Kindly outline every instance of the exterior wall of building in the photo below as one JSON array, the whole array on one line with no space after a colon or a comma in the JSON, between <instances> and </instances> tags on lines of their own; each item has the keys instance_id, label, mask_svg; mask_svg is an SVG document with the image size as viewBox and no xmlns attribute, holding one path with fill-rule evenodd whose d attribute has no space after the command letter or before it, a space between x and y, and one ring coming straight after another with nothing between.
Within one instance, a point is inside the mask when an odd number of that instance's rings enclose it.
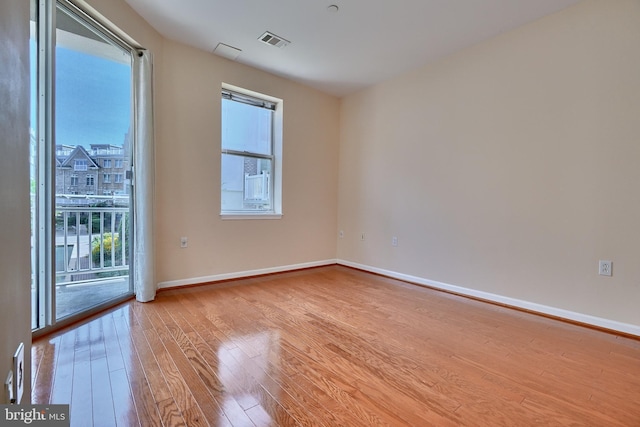
<instances>
[{"instance_id":1,"label":"exterior wall of building","mask_svg":"<svg viewBox=\"0 0 640 427\"><path fill-rule=\"evenodd\" d=\"M126 179L126 171L130 169L129 157L125 146L111 146L105 147L92 145L89 149L80 148L72 150L58 149L56 172L56 195L91 195L102 196L125 195L130 193L129 186ZM87 167L78 169L75 165L75 160L86 160Z\"/></svg>"}]
</instances>

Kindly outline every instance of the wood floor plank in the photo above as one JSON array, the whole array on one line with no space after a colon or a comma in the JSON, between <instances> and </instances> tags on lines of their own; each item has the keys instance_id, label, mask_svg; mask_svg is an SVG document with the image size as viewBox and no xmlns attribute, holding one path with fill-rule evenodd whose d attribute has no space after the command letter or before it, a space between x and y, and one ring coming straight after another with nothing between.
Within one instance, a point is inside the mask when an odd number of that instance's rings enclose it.
<instances>
[{"instance_id":1,"label":"wood floor plank","mask_svg":"<svg viewBox=\"0 0 640 427\"><path fill-rule=\"evenodd\" d=\"M91 360L90 364L91 370L91 386L92 410L94 426L112 426L116 424L114 406L114 398L112 394L111 379L109 372L106 356Z\"/></svg>"},{"instance_id":2,"label":"wood floor plank","mask_svg":"<svg viewBox=\"0 0 640 427\"><path fill-rule=\"evenodd\" d=\"M92 392L90 350L86 347L83 337L83 331L79 331L77 339L77 349L75 353L74 366L74 374L72 384L72 391L70 413L71 424L75 426L80 426L85 423L89 424L93 424L93 415Z\"/></svg>"},{"instance_id":3,"label":"wood floor plank","mask_svg":"<svg viewBox=\"0 0 640 427\"><path fill-rule=\"evenodd\" d=\"M202 412L192 394L187 383L181 375L164 346L160 338L154 329L149 329L145 331L145 335L162 371L162 374L167 384L167 388L181 413L185 421L189 426L194 425L206 425Z\"/></svg>"},{"instance_id":4,"label":"wood floor plank","mask_svg":"<svg viewBox=\"0 0 640 427\"><path fill-rule=\"evenodd\" d=\"M161 426L162 423L159 412L153 400L152 393L135 349L135 345L132 340L130 324L134 323L130 312L125 315L113 317L116 327L117 335L123 355L125 369L131 390L131 394L141 426Z\"/></svg>"},{"instance_id":5,"label":"wood floor plank","mask_svg":"<svg viewBox=\"0 0 640 427\"><path fill-rule=\"evenodd\" d=\"M233 425L247 425L251 422L245 411L249 407L255 406L258 402L252 398L251 400L253 404L243 407L237 398L237 394L246 395L246 387L238 381L234 372L229 372L227 366L223 367L216 353L189 323L182 311L174 311L171 316L192 345L185 352L212 394L216 400L220 404L225 415Z\"/></svg>"},{"instance_id":6,"label":"wood floor plank","mask_svg":"<svg viewBox=\"0 0 640 427\"><path fill-rule=\"evenodd\" d=\"M32 388L32 397L31 402L34 404L48 404L52 393L52 387L57 356L57 352L59 348L60 336L50 338L46 341L46 345L42 346L32 346L32 365L37 368L32 372L33 384L38 384L38 388Z\"/></svg>"},{"instance_id":7,"label":"wood floor plank","mask_svg":"<svg viewBox=\"0 0 640 427\"><path fill-rule=\"evenodd\" d=\"M165 399L156 402L162 420L165 426L173 426L178 427L183 426L187 427L187 425L182 415L182 414L175 401L171 396Z\"/></svg>"},{"instance_id":8,"label":"wood floor plank","mask_svg":"<svg viewBox=\"0 0 640 427\"><path fill-rule=\"evenodd\" d=\"M125 369L123 369L109 371L109 373L113 402L115 421L115 426L140 426L140 422L138 416Z\"/></svg>"},{"instance_id":9,"label":"wood floor plank","mask_svg":"<svg viewBox=\"0 0 640 427\"><path fill-rule=\"evenodd\" d=\"M50 398L48 399L50 404L67 404L71 402L72 385L74 376L74 362L75 353L74 349L75 339L75 331L69 331L64 333L60 337L59 348L55 362L55 369L52 371L53 379Z\"/></svg>"},{"instance_id":10,"label":"wood floor plank","mask_svg":"<svg viewBox=\"0 0 640 427\"><path fill-rule=\"evenodd\" d=\"M175 341L167 328L156 323L153 330L166 350L162 353L165 357L165 362L160 364L165 369L165 378L173 378L172 390L179 390L186 398L186 407L182 414L190 413L193 418L185 420L189 426L194 425L205 425L209 423L215 423L222 413L220 405L212 398L203 382L189 362L179 345ZM153 314L157 315L155 306L149 306ZM175 392L173 398L177 398Z\"/></svg>"},{"instance_id":11,"label":"wood floor plank","mask_svg":"<svg viewBox=\"0 0 640 427\"><path fill-rule=\"evenodd\" d=\"M112 316L105 316L100 319L102 323L102 327L105 349L105 353L110 372L116 371L124 369L124 360L118 339L113 318Z\"/></svg>"},{"instance_id":12,"label":"wood floor plank","mask_svg":"<svg viewBox=\"0 0 640 427\"><path fill-rule=\"evenodd\" d=\"M127 302L70 329L34 341L32 350L33 402L72 403L72 425L171 426L404 426L552 425L640 426L640 340L635 340L404 283L341 266L329 266L159 293L154 303Z\"/></svg>"}]
</instances>

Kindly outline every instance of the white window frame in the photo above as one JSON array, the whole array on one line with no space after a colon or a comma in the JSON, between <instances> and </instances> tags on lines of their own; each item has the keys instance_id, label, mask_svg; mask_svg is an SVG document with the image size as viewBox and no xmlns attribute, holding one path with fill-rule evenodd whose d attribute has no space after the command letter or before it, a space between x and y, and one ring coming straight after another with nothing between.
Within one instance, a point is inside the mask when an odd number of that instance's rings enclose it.
<instances>
[{"instance_id":1,"label":"white window frame","mask_svg":"<svg viewBox=\"0 0 640 427\"><path fill-rule=\"evenodd\" d=\"M104 159L103 162L103 167L106 168L111 168L111 159Z\"/></svg>"},{"instance_id":2,"label":"white window frame","mask_svg":"<svg viewBox=\"0 0 640 427\"><path fill-rule=\"evenodd\" d=\"M88 169L88 163L86 159L75 159L74 162L74 171L87 171Z\"/></svg>"},{"instance_id":3,"label":"white window frame","mask_svg":"<svg viewBox=\"0 0 640 427\"><path fill-rule=\"evenodd\" d=\"M123 168L123 160L121 159L116 159L115 161L115 165L114 167L118 169L121 168Z\"/></svg>"},{"instance_id":4,"label":"white window frame","mask_svg":"<svg viewBox=\"0 0 640 427\"><path fill-rule=\"evenodd\" d=\"M254 210L240 210L226 211L221 209L220 218L225 220L268 219L280 219L282 216L282 164L283 142L283 118L284 100L229 84L222 83L222 92L227 91L275 104L272 127L272 152L270 158L272 162L272 172L270 177L271 205L271 210L262 212ZM220 141L220 165L221 163L223 154L231 153L231 151L222 148L222 138ZM222 206L222 192L219 201ZM237 153L245 155L250 153Z\"/></svg>"}]
</instances>

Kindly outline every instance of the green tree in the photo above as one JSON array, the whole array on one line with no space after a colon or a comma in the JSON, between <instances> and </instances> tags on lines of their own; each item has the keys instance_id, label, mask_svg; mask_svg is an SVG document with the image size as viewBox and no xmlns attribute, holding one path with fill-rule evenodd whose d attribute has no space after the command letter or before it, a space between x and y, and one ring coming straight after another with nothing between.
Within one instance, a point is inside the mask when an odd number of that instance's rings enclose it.
<instances>
[{"instance_id":1,"label":"green tree","mask_svg":"<svg viewBox=\"0 0 640 427\"><path fill-rule=\"evenodd\" d=\"M117 218L116 232L113 234L109 232L103 234L102 239L103 263L104 268L124 266L122 265L128 265L130 257L129 253L131 249L129 245L129 237L130 233L129 224L129 214L127 213ZM100 268L101 250L101 240L99 236L92 238L91 249L92 264L94 268ZM112 277L122 275L126 269L98 273L98 277ZM123 242L125 245L125 258L123 261ZM115 263L112 264L112 251L114 251L113 256ZM99 223L97 228L93 231L99 231ZM124 241L121 239L124 235Z\"/></svg>"}]
</instances>

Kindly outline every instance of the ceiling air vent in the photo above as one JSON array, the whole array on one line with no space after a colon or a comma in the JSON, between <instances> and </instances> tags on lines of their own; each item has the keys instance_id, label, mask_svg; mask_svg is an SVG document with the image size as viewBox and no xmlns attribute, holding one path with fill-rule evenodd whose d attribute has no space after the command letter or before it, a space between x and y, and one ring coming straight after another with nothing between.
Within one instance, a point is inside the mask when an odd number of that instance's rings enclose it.
<instances>
[{"instance_id":1,"label":"ceiling air vent","mask_svg":"<svg viewBox=\"0 0 640 427\"><path fill-rule=\"evenodd\" d=\"M282 48L286 46L291 43L289 41L272 33L267 31L263 35L259 37L259 40L267 44L278 47L278 48Z\"/></svg>"}]
</instances>

